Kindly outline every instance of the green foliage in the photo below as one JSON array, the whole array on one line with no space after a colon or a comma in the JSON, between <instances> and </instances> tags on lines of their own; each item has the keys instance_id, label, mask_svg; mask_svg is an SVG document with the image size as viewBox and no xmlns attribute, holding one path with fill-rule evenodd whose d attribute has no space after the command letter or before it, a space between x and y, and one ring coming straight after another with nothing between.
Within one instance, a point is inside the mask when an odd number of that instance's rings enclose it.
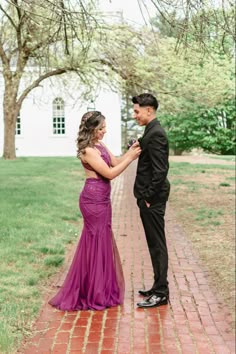
<instances>
[{"instance_id":1,"label":"green foliage","mask_svg":"<svg viewBox=\"0 0 236 354\"><path fill-rule=\"evenodd\" d=\"M234 86L234 65L231 59L222 53L214 52L209 57L203 57L194 52L180 53L175 53L175 38L152 38L146 31L143 35L145 44L143 55L138 57L133 68L140 87L146 87L145 91L149 91L155 94L161 103L158 116L167 130L171 148L178 154L184 151L189 151L194 148L201 148L209 152L234 155L234 145L233 136L234 126L233 122L235 117L233 104ZM127 124L127 117L131 117L127 97L131 98L132 94L131 86L127 86L125 96L124 125L127 131L133 128ZM197 44L193 43L196 50ZM155 45L158 40L158 47Z\"/></svg>"},{"instance_id":2,"label":"green foliage","mask_svg":"<svg viewBox=\"0 0 236 354\"><path fill-rule=\"evenodd\" d=\"M165 125L167 129L168 135L170 142L170 147L175 151L189 151L194 148L200 148L207 152L224 155L235 155L235 117L234 101L231 99L213 108L210 108L203 111L199 108L199 113L195 112L181 115L172 115L162 116Z\"/></svg>"},{"instance_id":3,"label":"green foliage","mask_svg":"<svg viewBox=\"0 0 236 354\"><path fill-rule=\"evenodd\" d=\"M231 99L214 108L206 110L199 118L200 126L201 130L204 134L201 140L201 148L209 152L224 155L235 155L235 124L236 120L235 103L233 99Z\"/></svg>"},{"instance_id":4,"label":"green foliage","mask_svg":"<svg viewBox=\"0 0 236 354\"><path fill-rule=\"evenodd\" d=\"M174 115L162 116L165 125L167 129L167 132L170 144L170 148L173 149L176 155L180 154L184 151L189 151L198 145L199 138L198 127L198 123L196 117L189 115L182 115L184 116Z\"/></svg>"},{"instance_id":5,"label":"green foliage","mask_svg":"<svg viewBox=\"0 0 236 354\"><path fill-rule=\"evenodd\" d=\"M192 44L188 48L181 42L183 38L179 41L179 51L176 53L176 39L180 39L183 32L183 21L174 11L168 13L168 21L164 21L162 16L157 17L152 23L157 31L151 34L147 29L143 30L142 36L143 44L141 54L136 59L132 57L132 85L128 84L125 90L124 100L126 104L124 112L124 126L126 130L132 129L127 122L129 115L129 108L127 104L127 94L130 98L139 86L139 91L148 91L154 93L160 101L160 107L158 115L162 123L167 129L171 147L177 155L184 151L189 151L195 148L200 148L208 152L223 154L234 154L233 98L234 92L234 60L232 60L233 42L228 30L227 35L223 35L225 29L219 26L219 21L223 22L222 11L209 8L201 9L191 17L187 33L187 42ZM210 50L210 55L203 55L198 43L205 46L206 51ZM231 10L225 14L225 18L231 18L232 14Z\"/></svg>"}]
</instances>

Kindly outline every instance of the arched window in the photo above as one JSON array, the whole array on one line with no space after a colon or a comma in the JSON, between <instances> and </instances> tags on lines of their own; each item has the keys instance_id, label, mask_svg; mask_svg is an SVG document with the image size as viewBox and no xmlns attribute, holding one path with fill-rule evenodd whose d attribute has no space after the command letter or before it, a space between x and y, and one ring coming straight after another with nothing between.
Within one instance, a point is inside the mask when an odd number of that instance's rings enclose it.
<instances>
[{"instance_id":1,"label":"arched window","mask_svg":"<svg viewBox=\"0 0 236 354\"><path fill-rule=\"evenodd\" d=\"M20 113L19 111L16 121L15 135L21 135L21 120Z\"/></svg>"},{"instance_id":2,"label":"arched window","mask_svg":"<svg viewBox=\"0 0 236 354\"><path fill-rule=\"evenodd\" d=\"M64 135L65 133L65 118L64 101L62 98L58 97L53 100L53 134L56 135Z\"/></svg>"}]
</instances>

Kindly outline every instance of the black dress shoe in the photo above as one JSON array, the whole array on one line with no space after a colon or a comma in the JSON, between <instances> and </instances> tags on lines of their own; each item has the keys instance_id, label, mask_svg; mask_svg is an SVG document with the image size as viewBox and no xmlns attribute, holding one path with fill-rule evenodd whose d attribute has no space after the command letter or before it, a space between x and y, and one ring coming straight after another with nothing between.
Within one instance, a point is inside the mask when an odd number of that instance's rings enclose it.
<instances>
[{"instance_id":1,"label":"black dress shoe","mask_svg":"<svg viewBox=\"0 0 236 354\"><path fill-rule=\"evenodd\" d=\"M151 289L146 291L144 290L139 290L138 293L143 296L145 297L149 297L154 294L154 291Z\"/></svg>"},{"instance_id":2,"label":"black dress shoe","mask_svg":"<svg viewBox=\"0 0 236 354\"><path fill-rule=\"evenodd\" d=\"M153 294L153 295L141 302L137 303L137 306L141 308L149 308L156 307L160 306L165 305L168 303L168 297L166 296L161 296Z\"/></svg>"}]
</instances>

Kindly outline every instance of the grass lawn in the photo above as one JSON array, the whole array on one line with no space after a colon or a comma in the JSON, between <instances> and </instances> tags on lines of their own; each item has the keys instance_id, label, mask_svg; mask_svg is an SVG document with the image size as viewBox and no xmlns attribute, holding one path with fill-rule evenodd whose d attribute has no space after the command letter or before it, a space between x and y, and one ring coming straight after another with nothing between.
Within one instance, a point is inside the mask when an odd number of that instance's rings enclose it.
<instances>
[{"instance_id":1,"label":"grass lawn","mask_svg":"<svg viewBox=\"0 0 236 354\"><path fill-rule=\"evenodd\" d=\"M170 197L170 203L177 217L178 222L183 228L202 261L209 276L209 280L216 292L219 299L228 306L233 318L235 317L235 167L233 163L225 164L208 164L194 163L194 156L192 163L188 162L171 162L170 173L170 180L172 185L172 189ZM233 161L232 158L228 161ZM234 329L234 322L232 326Z\"/></svg>"},{"instance_id":2,"label":"grass lawn","mask_svg":"<svg viewBox=\"0 0 236 354\"><path fill-rule=\"evenodd\" d=\"M216 159L222 160L231 161L235 162L236 160L235 156L231 155L227 156L228 155L215 155L207 154L209 155L205 155L211 158Z\"/></svg>"},{"instance_id":3,"label":"grass lawn","mask_svg":"<svg viewBox=\"0 0 236 354\"><path fill-rule=\"evenodd\" d=\"M66 246L78 240L80 215L78 207L78 195L84 182L84 177L79 161L75 158L20 158L14 161L7 161L0 159L0 277L1 281L0 290L0 353L12 353L19 345L23 337L30 329L32 321L37 314L43 300L43 288L51 275L55 273L58 267L63 263Z\"/></svg>"}]
</instances>

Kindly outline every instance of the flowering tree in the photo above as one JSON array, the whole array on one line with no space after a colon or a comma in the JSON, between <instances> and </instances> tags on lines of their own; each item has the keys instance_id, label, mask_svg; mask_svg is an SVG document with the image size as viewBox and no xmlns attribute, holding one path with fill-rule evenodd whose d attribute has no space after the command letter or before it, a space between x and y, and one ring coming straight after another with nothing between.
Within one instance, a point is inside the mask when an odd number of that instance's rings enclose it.
<instances>
[{"instance_id":1,"label":"flowering tree","mask_svg":"<svg viewBox=\"0 0 236 354\"><path fill-rule=\"evenodd\" d=\"M87 54L95 31L98 27L98 21L94 15L94 1L35 0L12 0L12 1L0 1L0 70L2 73L4 83L3 104L4 126L4 148L3 157L6 159L15 159L15 130L16 120L23 101L30 92L37 87L44 80L50 77L63 74L69 71L76 71L79 76L83 79L86 63ZM34 74L28 84L26 79L27 67L34 67Z\"/></svg>"}]
</instances>

